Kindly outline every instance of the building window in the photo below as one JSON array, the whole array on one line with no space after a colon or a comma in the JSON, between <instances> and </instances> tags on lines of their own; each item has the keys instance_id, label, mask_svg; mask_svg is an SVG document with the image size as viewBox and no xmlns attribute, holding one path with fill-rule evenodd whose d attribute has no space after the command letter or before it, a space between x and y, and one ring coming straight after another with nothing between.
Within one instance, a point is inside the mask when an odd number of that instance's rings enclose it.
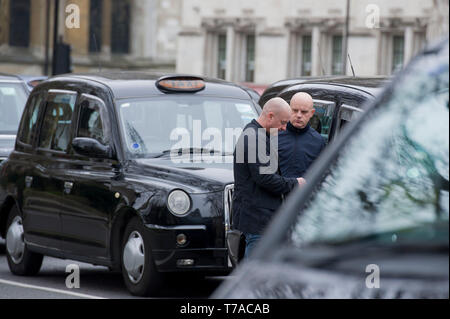
<instances>
[{"instance_id":1,"label":"building window","mask_svg":"<svg viewBox=\"0 0 450 319\"><path fill-rule=\"evenodd\" d=\"M112 12L111 45L111 53L117 53L122 54L129 53L130 13L130 2L122 0L112 0Z\"/></svg>"},{"instance_id":2,"label":"building window","mask_svg":"<svg viewBox=\"0 0 450 319\"><path fill-rule=\"evenodd\" d=\"M9 43L11 46L22 47L28 47L30 40L30 0L15 0L10 2L10 18Z\"/></svg>"},{"instance_id":3,"label":"building window","mask_svg":"<svg viewBox=\"0 0 450 319\"><path fill-rule=\"evenodd\" d=\"M217 75L218 78L225 79L226 75L226 41L227 39L225 34L222 34L218 35L218 46Z\"/></svg>"},{"instance_id":4,"label":"building window","mask_svg":"<svg viewBox=\"0 0 450 319\"><path fill-rule=\"evenodd\" d=\"M332 37L332 74L334 75L338 75L343 74L343 70L342 51L342 37L341 35L337 35Z\"/></svg>"},{"instance_id":5,"label":"building window","mask_svg":"<svg viewBox=\"0 0 450 319\"><path fill-rule=\"evenodd\" d=\"M301 75L304 76L311 76L312 66L312 38L310 35L306 35L302 37L302 56L301 71Z\"/></svg>"},{"instance_id":6,"label":"building window","mask_svg":"<svg viewBox=\"0 0 450 319\"><path fill-rule=\"evenodd\" d=\"M252 82L254 81L255 61L255 36L253 35L247 35L246 38L246 60L245 71L246 69L245 80L247 82Z\"/></svg>"},{"instance_id":7,"label":"building window","mask_svg":"<svg viewBox=\"0 0 450 319\"><path fill-rule=\"evenodd\" d=\"M102 0L90 0L90 9L89 42L89 52L101 52L102 34L101 30L102 24Z\"/></svg>"},{"instance_id":8,"label":"building window","mask_svg":"<svg viewBox=\"0 0 450 319\"><path fill-rule=\"evenodd\" d=\"M399 70L403 67L404 57L404 36L394 36L393 39L393 52L392 69L392 73L393 73Z\"/></svg>"}]
</instances>

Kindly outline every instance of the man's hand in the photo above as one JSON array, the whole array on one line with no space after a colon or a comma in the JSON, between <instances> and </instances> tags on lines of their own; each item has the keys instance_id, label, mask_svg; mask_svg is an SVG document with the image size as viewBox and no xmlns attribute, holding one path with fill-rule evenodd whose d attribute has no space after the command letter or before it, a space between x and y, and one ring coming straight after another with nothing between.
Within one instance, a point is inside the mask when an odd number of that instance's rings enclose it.
<instances>
[{"instance_id":1,"label":"man's hand","mask_svg":"<svg viewBox=\"0 0 450 319\"><path fill-rule=\"evenodd\" d=\"M306 180L304 178L300 177L301 178L297 178L298 183L300 187L304 186L306 184Z\"/></svg>"}]
</instances>

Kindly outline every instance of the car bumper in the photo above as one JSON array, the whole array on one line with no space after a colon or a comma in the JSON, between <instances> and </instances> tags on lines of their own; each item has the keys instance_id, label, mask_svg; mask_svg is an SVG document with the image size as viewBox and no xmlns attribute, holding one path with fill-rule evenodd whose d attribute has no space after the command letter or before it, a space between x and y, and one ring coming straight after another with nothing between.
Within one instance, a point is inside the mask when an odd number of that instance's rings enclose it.
<instances>
[{"instance_id":1,"label":"car bumper","mask_svg":"<svg viewBox=\"0 0 450 319\"><path fill-rule=\"evenodd\" d=\"M206 225L193 225L171 226L170 227L154 225L145 225L149 232L152 248L152 256L158 271L165 272L192 271L198 271L215 273L219 274L231 272L232 268L228 255L228 249L224 247L209 247L208 233ZM184 234L187 239L186 245L178 245L176 239L179 234Z\"/></svg>"}]
</instances>

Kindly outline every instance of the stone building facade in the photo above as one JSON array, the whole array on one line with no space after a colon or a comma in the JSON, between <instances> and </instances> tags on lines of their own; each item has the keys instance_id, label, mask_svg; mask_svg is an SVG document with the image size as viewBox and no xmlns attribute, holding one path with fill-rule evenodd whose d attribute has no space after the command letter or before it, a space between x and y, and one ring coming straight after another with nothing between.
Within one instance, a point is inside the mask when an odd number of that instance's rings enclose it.
<instances>
[{"instance_id":1,"label":"stone building facade","mask_svg":"<svg viewBox=\"0 0 450 319\"><path fill-rule=\"evenodd\" d=\"M448 32L448 0L349 0L349 14L347 50L351 58L343 62L345 40L344 33L346 24L347 0L183 0L181 28L178 39L177 72L202 74L237 82L253 82L266 84L289 77L330 75L335 74L352 74L350 59L357 76L388 75L403 67L426 43L436 39Z\"/></svg>"},{"instance_id":2,"label":"stone building facade","mask_svg":"<svg viewBox=\"0 0 450 319\"><path fill-rule=\"evenodd\" d=\"M181 12L181 0L59 0L59 34L65 42L71 45L74 72L86 72L99 70L132 69L166 72L174 72L177 50L176 44ZM50 49L50 60L52 53L54 0L0 0L0 71L21 74L43 74L46 46L46 37L48 37ZM68 28L65 21L69 18L69 25L74 22L70 5L76 5L79 10L79 28Z\"/></svg>"}]
</instances>

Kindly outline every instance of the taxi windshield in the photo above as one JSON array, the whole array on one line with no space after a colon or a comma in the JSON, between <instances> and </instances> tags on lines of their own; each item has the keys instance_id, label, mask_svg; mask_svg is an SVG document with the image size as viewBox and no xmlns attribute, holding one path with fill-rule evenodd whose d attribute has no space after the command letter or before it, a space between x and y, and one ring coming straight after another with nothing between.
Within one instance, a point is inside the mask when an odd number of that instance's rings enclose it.
<instances>
[{"instance_id":1,"label":"taxi windshield","mask_svg":"<svg viewBox=\"0 0 450 319\"><path fill-rule=\"evenodd\" d=\"M16 134L19 124L20 119L27 99L27 94L24 88L20 84L16 83L0 83L0 134Z\"/></svg>"},{"instance_id":2,"label":"taxi windshield","mask_svg":"<svg viewBox=\"0 0 450 319\"><path fill-rule=\"evenodd\" d=\"M229 99L225 98L203 97L179 94L157 98L129 99L116 101L119 110L121 126L125 141L125 149L133 158L150 157L159 157L172 151L189 149L193 152L205 150L216 152L223 154L229 154L233 152L235 143L246 124L258 116L255 106L248 100Z\"/></svg>"}]
</instances>

